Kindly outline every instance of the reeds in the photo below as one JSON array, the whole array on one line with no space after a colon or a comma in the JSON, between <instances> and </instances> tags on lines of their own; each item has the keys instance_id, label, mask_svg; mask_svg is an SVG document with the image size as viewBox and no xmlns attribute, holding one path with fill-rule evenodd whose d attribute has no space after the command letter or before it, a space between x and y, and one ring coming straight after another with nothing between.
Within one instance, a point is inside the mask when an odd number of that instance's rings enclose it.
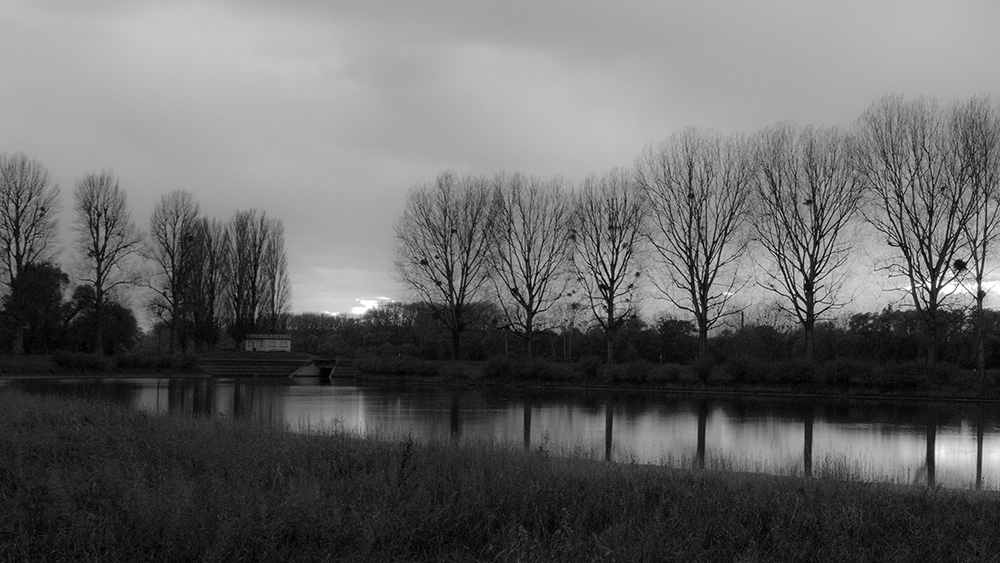
<instances>
[{"instance_id":1,"label":"reeds","mask_svg":"<svg viewBox=\"0 0 1000 563\"><path fill-rule=\"evenodd\" d=\"M557 455L546 447L521 452L499 444L417 443L407 438L365 439L342 432L302 433L231 420L149 416L101 403L31 396L0 390L0 561L572 561L811 560L822 561L911 560L987 560L1000 558L1000 504L996 495L818 479L753 475L609 463Z\"/></svg>"}]
</instances>

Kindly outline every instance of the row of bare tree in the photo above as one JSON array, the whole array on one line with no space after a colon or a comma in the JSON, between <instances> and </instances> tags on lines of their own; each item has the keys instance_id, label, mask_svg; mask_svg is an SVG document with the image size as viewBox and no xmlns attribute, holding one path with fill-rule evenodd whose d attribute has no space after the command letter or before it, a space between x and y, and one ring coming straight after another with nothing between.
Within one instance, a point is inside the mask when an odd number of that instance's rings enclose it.
<instances>
[{"instance_id":1,"label":"row of bare tree","mask_svg":"<svg viewBox=\"0 0 1000 563\"><path fill-rule=\"evenodd\" d=\"M133 288L147 289L145 301L154 319L169 326L171 352L189 345L209 347L217 343L222 327L238 342L249 332L281 330L290 310L291 290L288 275L282 222L256 210L238 211L228 223L203 217L191 193L177 190L162 197L153 210L148 234L139 230L128 208L126 194L111 172L87 174L76 182L73 198L76 265L79 283L88 286L94 312L93 350L103 353L104 311L109 303L122 303ZM0 259L4 265L0 277L6 303L23 303L17 292L28 291L24 280L35 264L54 264L58 255L57 238L60 191L42 164L24 154L0 154ZM22 307L4 307L14 330L12 348L15 353L23 352L23 332L28 312Z\"/></svg>"},{"instance_id":2,"label":"row of bare tree","mask_svg":"<svg viewBox=\"0 0 1000 563\"><path fill-rule=\"evenodd\" d=\"M505 316L505 326L526 340L529 355L533 334L586 308L605 332L610 362L616 328L637 312L640 281L653 287L673 305L693 316L703 354L710 330L735 310L733 297L750 282L777 294L782 308L801 325L808 355L813 354L815 324L846 303L841 293L860 228L867 224L887 242L886 258L874 265L901 279L910 305L919 313L928 339L927 360L934 363L944 308L962 303L963 287L969 288L977 320L982 318L988 273L1000 225L1000 107L984 97L943 105L933 100L888 96L875 101L851 128L799 126L785 122L749 136L689 128L645 149L633 167L590 176L575 191L563 180L502 173L492 178L443 173L432 183L413 187L396 228L395 269L400 280L434 311L451 335L456 356L470 310L485 299L496 300ZM984 364L980 337L979 364Z\"/></svg>"},{"instance_id":3,"label":"row of bare tree","mask_svg":"<svg viewBox=\"0 0 1000 563\"><path fill-rule=\"evenodd\" d=\"M169 349L172 353L178 346L184 350L189 342L199 349L213 348L216 344L223 326L235 342L241 342L249 334L257 332L284 332L291 305L291 288L288 271L283 222L255 209L236 212L228 223L200 216L199 208L190 192L174 191L162 197L153 211L148 238L140 253L155 267L147 285L154 296L148 303L153 316L169 328Z\"/></svg>"}]
</instances>

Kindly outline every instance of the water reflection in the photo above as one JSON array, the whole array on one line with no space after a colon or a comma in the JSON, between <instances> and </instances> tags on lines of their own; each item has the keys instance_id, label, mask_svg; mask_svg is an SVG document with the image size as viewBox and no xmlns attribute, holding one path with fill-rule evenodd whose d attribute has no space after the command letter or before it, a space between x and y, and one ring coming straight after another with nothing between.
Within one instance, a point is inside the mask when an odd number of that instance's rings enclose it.
<instances>
[{"instance_id":1,"label":"water reflection","mask_svg":"<svg viewBox=\"0 0 1000 563\"><path fill-rule=\"evenodd\" d=\"M343 428L367 434L386 435L410 434L417 438L456 441L494 440L524 448L566 451L606 460L808 475L852 475L866 479L972 488L997 488L1000 478L1000 415L994 405L932 402L821 401L809 400L713 397L643 392L604 392L580 390L514 390L420 387L367 387L321 384L294 385L285 380L216 379L52 379L4 381L0 384L38 394L67 394L104 399L149 412L242 418L296 428Z\"/></svg>"}]
</instances>

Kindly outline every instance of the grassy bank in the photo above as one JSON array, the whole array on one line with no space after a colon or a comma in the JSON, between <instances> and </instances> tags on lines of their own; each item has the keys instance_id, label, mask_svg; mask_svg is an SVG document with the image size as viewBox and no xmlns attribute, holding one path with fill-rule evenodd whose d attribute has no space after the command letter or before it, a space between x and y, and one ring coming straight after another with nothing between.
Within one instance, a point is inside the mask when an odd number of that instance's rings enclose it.
<instances>
[{"instance_id":1,"label":"grassy bank","mask_svg":"<svg viewBox=\"0 0 1000 563\"><path fill-rule=\"evenodd\" d=\"M724 363L697 361L690 364L657 364L641 361L607 365L595 357L586 357L577 362L557 362L495 358L482 362L430 361L401 357L363 356L355 362L358 379L374 382L400 382L453 383L475 385L523 385L633 388L706 392L809 394L842 396L917 397L982 399L1000 399L1000 371L991 370L982 378L973 370L964 370L950 364L927 365L921 361L885 364L847 359L813 362L802 359L767 361L750 358L734 358Z\"/></svg>"},{"instance_id":2,"label":"grassy bank","mask_svg":"<svg viewBox=\"0 0 1000 563\"><path fill-rule=\"evenodd\" d=\"M111 356L97 356L93 354L60 351L50 355L24 355L0 354L0 377L76 376L81 375L137 375L186 376L203 375L198 365L198 357L191 355L122 354Z\"/></svg>"},{"instance_id":3,"label":"grassy bank","mask_svg":"<svg viewBox=\"0 0 1000 563\"><path fill-rule=\"evenodd\" d=\"M146 416L101 403L45 399L0 390L0 561L114 560L209 561L353 561L438 560L469 561L802 560L831 561L994 560L1000 557L1000 501L997 496L846 482L674 470L559 458L544 451L518 452L489 444L455 447L447 443L417 444L407 440L366 440L343 434L320 436L293 433L236 421Z\"/></svg>"},{"instance_id":4,"label":"grassy bank","mask_svg":"<svg viewBox=\"0 0 1000 563\"><path fill-rule=\"evenodd\" d=\"M430 361L404 357L364 355L351 363L347 377L370 383L444 383L464 385L580 387L660 390L746 394L806 394L847 397L938 398L1000 400L1000 370L989 370L985 377L950 364L928 366L921 361L884 364L843 359L815 363L800 359L769 361L747 358L735 358L723 363L697 361L691 364L656 364L640 361L609 365L594 357L586 357L576 362L560 362L495 358L484 361ZM0 377L154 376L159 377L208 377L202 364L225 356L125 354L105 357L76 353L60 353L49 356L24 356L0 355Z\"/></svg>"}]
</instances>

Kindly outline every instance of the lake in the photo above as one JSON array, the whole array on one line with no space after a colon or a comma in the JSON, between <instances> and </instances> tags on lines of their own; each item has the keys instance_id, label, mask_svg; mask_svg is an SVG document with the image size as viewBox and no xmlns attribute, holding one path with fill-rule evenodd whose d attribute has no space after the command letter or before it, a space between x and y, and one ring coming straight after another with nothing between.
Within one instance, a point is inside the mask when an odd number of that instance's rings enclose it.
<instances>
[{"instance_id":1,"label":"lake","mask_svg":"<svg viewBox=\"0 0 1000 563\"><path fill-rule=\"evenodd\" d=\"M877 481L940 485L957 488L1000 489L1000 404L940 401L896 401L722 396L650 391L515 388L511 389L438 386L371 386L337 382L274 379L130 378L2 379L0 385L32 393L98 397L150 413L174 413L243 418L305 430L340 428L364 434L389 437L411 435L417 440L492 441L559 455L568 453L623 463L656 463L674 466L799 475L831 475Z\"/></svg>"}]
</instances>

